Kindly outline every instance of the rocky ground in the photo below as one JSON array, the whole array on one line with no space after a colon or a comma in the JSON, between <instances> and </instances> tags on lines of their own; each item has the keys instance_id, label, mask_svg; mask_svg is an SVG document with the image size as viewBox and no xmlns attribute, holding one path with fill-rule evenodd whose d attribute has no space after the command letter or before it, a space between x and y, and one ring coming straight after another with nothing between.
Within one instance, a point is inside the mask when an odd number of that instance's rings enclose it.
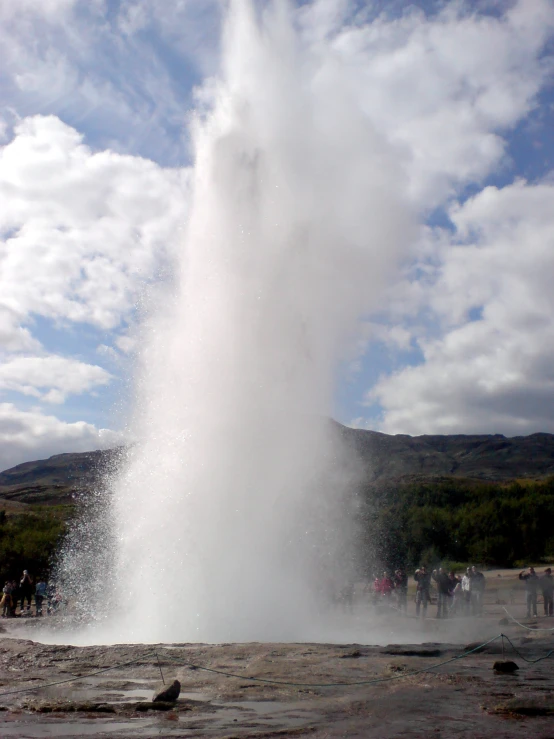
<instances>
[{"instance_id":1,"label":"rocky ground","mask_svg":"<svg viewBox=\"0 0 554 739\"><path fill-rule=\"evenodd\" d=\"M520 669L512 675L494 672L493 663L503 658L501 639L477 652L426 672L417 672L459 656L477 644L504 631L528 660L543 656L554 647L554 632L530 632L513 623L499 625L499 615L492 608L484 618L421 622L392 613L371 615L382 643L385 623L389 639L398 643L378 646L351 644L203 644L91 646L81 647L40 643L45 633L39 619L17 619L3 622L6 629L0 640L0 737L277 737L308 736L318 739L337 737L441 737L501 738L529 736L539 739L554 738L554 657L529 665L506 644L505 658L514 659ZM177 677L182 686L179 701L155 711L149 702L163 675L167 685ZM527 624L532 627L554 628L554 620L542 618ZM517 617L522 619L521 606L511 606ZM277 683L253 681L248 678L273 680ZM406 645L407 638L424 643ZM352 683L376 680L370 685Z\"/></svg>"}]
</instances>

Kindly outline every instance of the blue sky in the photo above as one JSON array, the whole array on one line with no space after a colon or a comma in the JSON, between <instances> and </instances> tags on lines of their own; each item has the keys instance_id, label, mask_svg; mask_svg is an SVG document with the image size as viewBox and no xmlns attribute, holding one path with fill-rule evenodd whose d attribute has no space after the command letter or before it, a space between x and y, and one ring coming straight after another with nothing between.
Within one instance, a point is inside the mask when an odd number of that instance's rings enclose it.
<instances>
[{"instance_id":1,"label":"blue sky","mask_svg":"<svg viewBox=\"0 0 554 739\"><path fill-rule=\"evenodd\" d=\"M333 412L342 422L392 433L503 433L511 435L554 430L554 298L549 279L554 272L554 133L554 7L549 0L506 2L397 3L317 0L297 4L299 43L325 46L347 70L367 121L398 150L419 228L383 287L378 314L361 316L357 349L341 362ZM187 123L195 102L195 88L219 71L221 6L216 0L20 0L0 0L0 39L6 61L0 70L0 415L0 468L59 452L109 446L122 440L141 307L177 248L190 201L191 154Z\"/></svg>"}]
</instances>

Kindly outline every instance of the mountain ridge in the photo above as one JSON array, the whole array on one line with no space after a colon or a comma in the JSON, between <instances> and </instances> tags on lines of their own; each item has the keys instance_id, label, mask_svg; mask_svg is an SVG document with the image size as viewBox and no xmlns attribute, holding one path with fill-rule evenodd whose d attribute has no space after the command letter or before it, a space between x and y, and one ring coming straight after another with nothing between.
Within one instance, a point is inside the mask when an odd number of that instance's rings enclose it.
<instances>
[{"instance_id":1,"label":"mountain ridge","mask_svg":"<svg viewBox=\"0 0 554 739\"><path fill-rule=\"evenodd\" d=\"M390 435L375 431L354 429L332 420L331 426L361 463L363 481L373 486L414 478L456 477L495 482L522 478L537 479L554 475L554 434L538 432L525 436L507 437L501 434L408 435L404 434ZM114 449L53 455L47 459L25 462L0 473L0 499L45 504L71 503L77 495L98 486L107 472L114 467L123 450L120 446Z\"/></svg>"}]
</instances>

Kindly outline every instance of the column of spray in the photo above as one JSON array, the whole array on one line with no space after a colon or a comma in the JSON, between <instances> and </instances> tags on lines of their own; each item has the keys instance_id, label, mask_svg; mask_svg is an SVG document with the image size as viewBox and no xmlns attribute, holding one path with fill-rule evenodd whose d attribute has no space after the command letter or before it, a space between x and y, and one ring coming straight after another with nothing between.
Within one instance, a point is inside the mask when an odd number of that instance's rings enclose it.
<instances>
[{"instance_id":1,"label":"column of spray","mask_svg":"<svg viewBox=\"0 0 554 739\"><path fill-rule=\"evenodd\" d=\"M394 161L349 93L344 71L329 45L308 49L294 28L292 13L285 2L270 3L260 18L249 0L232 1L225 24L221 79L207 83L201 94L203 108L191 128L195 149L194 193L175 294L161 304L148 321L140 359L134 433L138 440L113 490L117 534L116 579L121 606L109 622L110 640L266 640L319 638L323 580L350 560L348 518L340 512L343 491L349 483L337 444L331 441L324 418L330 413L335 368L353 334L357 317L373 305L385 269L405 237L407 220Z\"/></svg>"}]
</instances>

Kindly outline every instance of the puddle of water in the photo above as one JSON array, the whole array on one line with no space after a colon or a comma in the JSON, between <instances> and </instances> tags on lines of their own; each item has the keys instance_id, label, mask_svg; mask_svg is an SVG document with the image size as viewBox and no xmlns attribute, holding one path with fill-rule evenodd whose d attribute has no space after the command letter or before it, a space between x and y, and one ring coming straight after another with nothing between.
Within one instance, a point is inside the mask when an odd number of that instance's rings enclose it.
<instances>
[{"instance_id":1,"label":"puddle of water","mask_svg":"<svg viewBox=\"0 0 554 739\"><path fill-rule=\"evenodd\" d=\"M59 718L30 715L0 718L0 734L1 738L33 739L76 738L103 735L115 736L152 737L161 728L161 736L183 735L183 731L200 730L204 735L218 736L234 728L285 729L300 728L321 720L321 716L315 712L304 710L297 703L283 703L276 701L241 701L228 703L212 703L218 710L214 713L200 717L191 713L181 714L173 727L161 720L162 716L121 720L96 717L85 720L69 717ZM181 696L199 700L199 694L186 693ZM141 692L136 690L120 691L127 694Z\"/></svg>"},{"instance_id":2,"label":"puddle of water","mask_svg":"<svg viewBox=\"0 0 554 739\"><path fill-rule=\"evenodd\" d=\"M281 712L271 714L261 709L257 710L251 710L243 708L237 708L238 704L229 704L229 707L222 708L205 726L205 733L227 731L233 726L243 729L248 728L293 729L299 728L312 723L321 718L318 714L306 712L306 714L294 716ZM188 722L186 718L180 718L180 724L185 727ZM274 712L278 704L273 704Z\"/></svg>"},{"instance_id":3,"label":"puddle of water","mask_svg":"<svg viewBox=\"0 0 554 739\"><path fill-rule=\"evenodd\" d=\"M51 699L62 699L66 701L84 702L100 700L107 703L114 704L136 701L149 701L153 696L155 685L151 680L144 679L122 680L119 687L118 682L111 677L104 678L94 677L86 679L82 679L76 684L60 687L42 688L42 696ZM202 702L207 702L212 699L208 694L199 692L180 692L180 700L188 700ZM138 687L129 688L123 687L127 685L133 685ZM142 682L145 687L140 687Z\"/></svg>"},{"instance_id":4,"label":"puddle of water","mask_svg":"<svg viewBox=\"0 0 554 739\"><path fill-rule=\"evenodd\" d=\"M302 727L321 719L320 715L312 711L307 710L295 703L285 703L277 701L240 701L229 703L211 703L217 705L219 709L206 728L207 732L227 730L234 725L241 728L250 728L293 729ZM180 717L180 722L186 725L187 717Z\"/></svg>"}]
</instances>

